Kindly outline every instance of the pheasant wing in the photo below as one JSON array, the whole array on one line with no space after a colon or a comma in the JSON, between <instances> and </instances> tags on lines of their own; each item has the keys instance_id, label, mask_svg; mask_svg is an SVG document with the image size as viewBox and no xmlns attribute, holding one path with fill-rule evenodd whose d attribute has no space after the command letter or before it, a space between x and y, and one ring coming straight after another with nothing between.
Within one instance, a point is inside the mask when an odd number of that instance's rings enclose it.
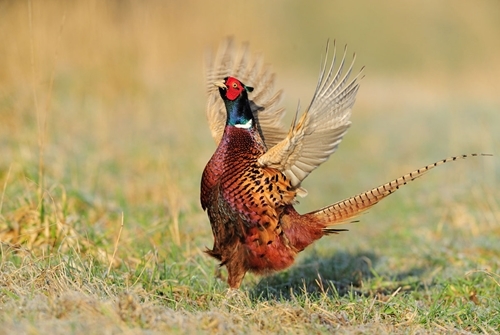
<instances>
[{"instance_id":1,"label":"pheasant wing","mask_svg":"<svg viewBox=\"0 0 500 335\"><path fill-rule=\"evenodd\" d=\"M218 145L221 140L226 122L226 113L224 104L214 83L228 76L235 77L246 85L254 87L250 104L255 117L257 121L257 125L267 147L272 147L285 138L287 133L285 129L281 124L281 120L284 114L284 109L278 107L282 92L280 91L274 92L273 86L275 78L268 66L264 65L261 56L249 54L247 43L240 48L235 48L233 38L227 38L220 46L215 54L209 53L205 61L208 99L206 111L208 121L212 136Z\"/></svg>"},{"instance_id":2,"label":"pheasant wing","mask_svg":"<svg viewBox=\"0 0 500 335\"><path fill-rule=\"evenodd\" d=\"M332 63L327 69L328 59L328 43L325 60L322 66L317 86L311 102L307 110L303 113L298 121L296 116L287 136L259 158L259 163L263 166L273 167L285 173L291 180L292 185L298 188L307 175L325 161L337 148L350 125L351 109L355 101L356 94L358 90L361 72L353 79L349 81L355 58L355 54L351 65L344 72L346 53L346 48L337 70L335 70L335 59L336 55L335 44Z\"/></svg>"}]
</instances>

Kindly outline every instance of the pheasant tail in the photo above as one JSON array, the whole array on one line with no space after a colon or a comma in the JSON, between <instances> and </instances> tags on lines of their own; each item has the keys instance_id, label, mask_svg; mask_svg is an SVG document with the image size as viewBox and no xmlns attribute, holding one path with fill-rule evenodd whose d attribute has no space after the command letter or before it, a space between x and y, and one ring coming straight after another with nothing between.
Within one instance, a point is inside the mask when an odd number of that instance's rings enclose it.
<instances>
[{"instance_id":1,"label":"pheasant tail","mask_svg":"<svg viewBox=\"0 0 500 335\"><path fill-rule=\"evenodd\" d=\"M345 229L333 229L331 226L344 223L370 208L384 198L393 193L401 187L425 174L427 172L437 166L453 161L470 157L483 156L492 156L489 154L470 154L450 157L420 168L384 184L367 191L343 200L313 212L305 214L320 220L326 227L322 230L326 233L337 233Z\"/></svg>"}]
</instances>

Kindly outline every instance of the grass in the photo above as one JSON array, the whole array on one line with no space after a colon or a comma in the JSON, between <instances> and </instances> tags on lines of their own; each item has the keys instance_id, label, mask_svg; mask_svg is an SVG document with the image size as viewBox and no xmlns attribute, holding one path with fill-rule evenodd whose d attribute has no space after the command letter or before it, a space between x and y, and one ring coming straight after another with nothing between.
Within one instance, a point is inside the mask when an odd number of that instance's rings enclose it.
<instances>
[{"instance_id":1,"label":"grass","mask_svg":"<svg viewBox=\"0 0 500 335\"><path fill-rule=\"evenodd\" d=\"M385 2L375 9L370 2L347 5L324 3L309 7L299 2L230 4L216 2L211 6L151 1L141 5L130 2L59 2L6 1L0 4L0 55L0 151L0 334L165 333L500 333L500 223L498 148L499 74L496 11L496 2L471 5L455 1L451 14L438 15L451 4L433 5L431 12ZM267 277L247 276L239 293L227 294L227 285L214 277L215 262L202 253L213 242L209 223L198 202L200 173L215 148L203 115L205 101L201 63L204 48L233 33L240 40L248 39L275 67L279 87L286 88L285 106L293 111L298 98L306 102L315 87L317 67L326 38L335 37L358 53L358 64L368 65L353 115L353 125L336 154L305 181L309 194L298 207L300 212L312 210L377 185L446 156L485 151L496 156L455 162L437 169L383 201L341 235L323 239L302 253L294 267ZM245 18L232 14L246 10ZM214 20L221 13L227 20ZM426 22L425 30L415 23Z\"/></svg>"}]
</instances>

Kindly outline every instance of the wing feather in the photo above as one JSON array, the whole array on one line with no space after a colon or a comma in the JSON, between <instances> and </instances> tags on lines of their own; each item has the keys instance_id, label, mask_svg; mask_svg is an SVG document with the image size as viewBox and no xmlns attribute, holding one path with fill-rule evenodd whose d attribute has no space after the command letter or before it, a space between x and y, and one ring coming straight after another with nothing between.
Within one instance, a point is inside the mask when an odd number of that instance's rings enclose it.
<instances>
[{"instance_id":1,"label":"wing feather","mask_svg":"<svg viewBox=\"0 0 500 335\"><path fill-rule=\"evenodd\" d=\"M353 79L349 81L353 68L355 57L349 67L344 71L346 56L346 47L337 70L335 72L336 51L334 42L333 60L327 70L328 60L328 43L325 59L322 64L316 89L310 104L298 121L294 120L287 136L259 158L259 163L263 166L276 168L285 173L295 187L299 188L301 183L308 175L312 171L325 161L337 148L350 125L351 110L358 90L362 71Z\"/></svg>"}]
</instances>

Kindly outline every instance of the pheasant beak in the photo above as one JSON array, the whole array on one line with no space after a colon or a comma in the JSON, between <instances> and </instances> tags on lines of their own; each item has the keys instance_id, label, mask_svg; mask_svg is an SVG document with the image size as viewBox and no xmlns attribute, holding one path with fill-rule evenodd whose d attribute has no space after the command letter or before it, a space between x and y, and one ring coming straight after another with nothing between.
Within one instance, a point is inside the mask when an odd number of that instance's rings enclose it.
<instances>
[{"instance_id":1,"label":"pheasant beak","mask_svg":"<svg viewBox=\"0 0 500 335\"><path fill-rule=\"evenodd\" d=\"M221 81L216 81L213 83L215 86L226 90L227 88L226 84L225 86L225 81L223 80L219 80Z\"/></svg>"}]
</instances>

